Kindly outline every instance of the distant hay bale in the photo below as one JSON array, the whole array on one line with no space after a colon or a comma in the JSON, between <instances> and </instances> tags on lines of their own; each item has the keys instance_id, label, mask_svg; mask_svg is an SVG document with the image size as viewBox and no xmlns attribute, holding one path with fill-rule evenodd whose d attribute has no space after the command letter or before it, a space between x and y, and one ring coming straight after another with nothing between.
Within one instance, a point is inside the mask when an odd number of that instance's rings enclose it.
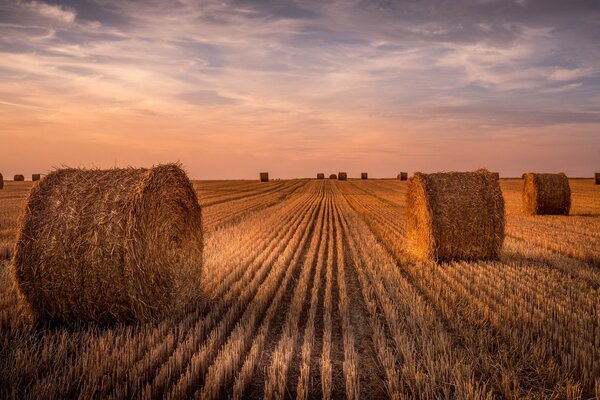
<instances>
[{"instance_id":1,"label":"distant hay bale","mask_svg":"<svg viewBox=\"0 0 600 400\"><path fill-rule=\"evenodd\" d=\"M600 173L595 173L595 181L596 185L600 185Z\"/></svg>"},{"instance_id":2,"label":"distant hay bale","mask_svg":"<svg viewBox=\"0 0 600 400\"><path fill-rule=\"evenodd\" d=\"M109 322L134 320L147 321L172 313L197 296L202 265L202 239L201 210L193 187L185 173L177 164L167 164L148 169L121 169L101 170L61 169L50 173L31 190L22 213L13 259L16 277L20 290L37 319L62 322L85 321Z\"/></svg>"},{"instance_id":3,"label":"distant hay bale","mask_svg":"<svg viewBox=\"0 0 600 400\"><path fill-rule=\"evenodd\" d=\"M337 175L335 174L330 174L329 179L338 179Z\"/></svg>"},{"instance_id":4,"label":"distant hay bale","mask_svg":"<svg viewBox=\"0 0 600 400\"><path fill-rule=\"evenodd\" d=\"M361 174L361 179L365 180L368 179L368 173L364 172L362 173Z\"/></svg>"},{"instance_id":5,"label":"distant hay bale","mask_svg":"<svg viewBox=\"0 0 600 400\"><path fill-rule=\"evenodd\" d=\"M408 173L406 172L401 172L401 173L397 175L397 179L399 179L403 181L406 181L408 178Z\"/></svg>"},{"instance_id":6,"label":"distant hay bale","mask_svg":"<svg viewBox=\"0 0 600 400\"><path fill-rule=\"evenodd\" d=\"M497 181L498 180L500 179L500 174L497 172L491 172L491 173Z\"/></svg>"},{"instance_id":7,"label":"distant hay bale","mask_svg":"<svg viewBox=\"0 0 600 400\"><path fill-rule=\"evenodd\" d=\"M0 189L3 189L4 185L4 181L3 176L0 172Z\"/></svg>"},{"instance_id":8,"label":"distant hay bale","mask_svg":"<svg viewBox=\"0 0 600 400\"><path fill-rule=\"evenodd\" d=\"M568 215L571 207L571 192L569 182L567 177L564 173L552 174L526 173L524 177L524 183L522 195L523 207L526 213L530 215Z\"/></svg>"},{"instance_id":9,"label":"distant hay bale","mask_svg":"<svg viewBox=\"0 0 600 400\"><path fill-rule=\"evenodd\" d=\"M39 181L41 177L41 174L32 174L32 181Z\"/></svg>"},{"instance_id":10,"label":"distant hay bale","mask_svg":"<svg viewBox=\"0 0 600 400\"><path fill-rule=\"evenodd\" d=\"M318 173L317 175L317 179L323 179L325 178L325 174L323 173Z\"/></svg>"},{"instance_id":11,"label":"distant hay bale","mask_svg":"<svg viewBox=\"0 0 600 400\"><path fill-rule=\"evenodd\" d=\"M18 175L14 175L14 180L15 182L19 181L23 181L25 180L24 175L20 174L16 174Z\"/></svg>"},{"instance_id":12,"label":"distant hay bale","mask_svg":"<svg viewBox=\"0 0 600 400\"><path fill-rule=\"evenodd\" d=\"M345 172L339 172L338 175L338 180L344 181L347 180L347 173Z\"/></svg>"},{"instance_id":13,"label":"distant hay bale","mask_svg":"<svg viewBox=\"0 0 600 400\"><path fill-rule=\"evenodd\" d=\"M497 259L503 245L505 220L504 211L504 201L498 182L492 174L485 170L480 170L473 172L457 172L426 174L417 172L409 181L406 200L407 212L406 225L408 253L419 260L445 261L450 260Z\"/></svg>"},{"instance_id":14,"label":"distant hay bale","mask_svg":"<svg viewBox=\"0 0 600 400\"><path fill-rule=\"evenodd\" d=\"M268 182L269 180L269 176L268 172L261 172L260 175L260 181L263 182Z\"/></svg>"}]
</instances>

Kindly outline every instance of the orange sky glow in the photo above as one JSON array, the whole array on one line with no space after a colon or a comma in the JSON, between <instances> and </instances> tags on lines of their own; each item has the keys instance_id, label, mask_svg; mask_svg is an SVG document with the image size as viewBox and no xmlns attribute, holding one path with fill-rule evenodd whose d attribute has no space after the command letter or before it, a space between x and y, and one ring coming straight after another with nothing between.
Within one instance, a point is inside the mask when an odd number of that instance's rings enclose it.
<instances>
[{"instance_id":1,"label":"orange sky glow","mask_svg":"<svg viewBox=\"0 0 600 400\"><path fill-rule=\"evenodd\" d=\"M600 52L596 35L600 33L600 10L593 2L544 1L546 12L540 12L541 1L457 1L454 6L432 0L421 2L270 2L214 1L144 2L92 0L67 2L17 1L0 2L0 171L7 179L18 173L42 173L64 165L79 167L145 166L179 160L193 179L255 179L263 169L276 178L312 177L318 172L347 171L351 177L368 170L370 177L394 177L401 171L472 170L483 166L507 176L520 176L523 171L564 172L571 176L590 176L600 168Z\"/></svg>"}]
</instances>

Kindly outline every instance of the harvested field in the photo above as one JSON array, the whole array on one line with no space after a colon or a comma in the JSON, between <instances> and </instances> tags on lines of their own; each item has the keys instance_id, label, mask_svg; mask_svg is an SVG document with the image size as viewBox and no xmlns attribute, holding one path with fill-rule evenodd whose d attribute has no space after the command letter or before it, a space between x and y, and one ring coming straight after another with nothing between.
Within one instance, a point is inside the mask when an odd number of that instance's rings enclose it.
<instances>
[{"instance_id":1,"label":"harvested field","mask_svg":"<svg viewBox=\"0 0 600 400\"><path fill-rule=\"evenodd\" d=\"M406 252L405 205L408 183L400 180L354 179L347 181L309 179L273 181L199 181L193 183L202 207L205 242L201 299L181 312L154 322L102 326L94 325L33 327L20 315L10 260L19 213L32 182L7 182L0 194L0 398L167 398L174 399L269 398L354 398L571 399L589 399L600 396L600 190L593 179L570 179L572 204L569 216L528 216L522 208L522 179L499 179L506 207L506 240L497 261L457 261L439 264L413 262Z\"/></svg>"}]
</instances>

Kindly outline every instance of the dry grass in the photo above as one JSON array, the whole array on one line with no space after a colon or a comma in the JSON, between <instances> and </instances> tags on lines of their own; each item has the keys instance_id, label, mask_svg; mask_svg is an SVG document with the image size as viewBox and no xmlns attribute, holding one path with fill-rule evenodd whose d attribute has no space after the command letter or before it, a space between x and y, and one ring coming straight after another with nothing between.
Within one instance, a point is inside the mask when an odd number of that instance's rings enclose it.
<instances>
[{"instance_id":1,"label":"dry grass","mask_svg":"<svg viewBox=\"0 0 600 400\"><path fill-rule=\"evenodd\" d=\"M14 261L17 283L36 318L69 322L84 320L107 322L137 319L144 321L158 317L182 307L189 300L197 296L202 262L202 236L200 207L195 192L185 174L177 165L163 165L149 169L122 169L100 170L62 169L54 171L31 190L25 202L15 247Z\"/></svg>"},{"instance_id":2,"label":"dry grass","mask_svg":"<svg viewBox=\"0 0 600 400\"><path fill-rule=\"evenodd\" d=\"M505 244L498 261L459 261L436 266L413 262L406 252L405 226L407 183L399 180L353 180L342 182L315 179L271 182L227 181L194 183L203 207L205 238L203 292L207 298L161 320L104 327L89 325L40 329L28 324L18 306L10 262L0 263L0 398L273 398L516 399L591 399L600 395L600 234L600 193L592 180L570 180L573 204L570 216L527 216L521 208L522 179L499 180L507 211ZM0 196L0 238L14 244L18 211L31 184L7 183Z\"/></svg>"}]
</instances>

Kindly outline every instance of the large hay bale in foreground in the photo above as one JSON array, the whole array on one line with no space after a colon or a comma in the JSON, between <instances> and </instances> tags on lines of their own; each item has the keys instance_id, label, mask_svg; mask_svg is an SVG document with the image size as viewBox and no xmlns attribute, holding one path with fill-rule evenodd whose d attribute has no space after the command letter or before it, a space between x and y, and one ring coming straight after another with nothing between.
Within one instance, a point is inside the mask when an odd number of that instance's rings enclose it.
<instances>
[{"instance_id":1,"label":"large hay bale in foreground","mask_svg":"<svg viewBox=\"0 0 600 400\"><path fill-rule=\"evenodd\" d=\"M338 179L337 175L335 174L330 174L329 179Z\"/></svg>"},{"instance_id":2,"label":"large hay bale in foreground","mask_svg":"<svg viewBox=\"0 0 600 400\"><path fill-rule=\"evenodd\" d=\"M368 179L368 173L364 172L362 173L361 174L361 179L364 180Z\"/></svg>"},{"instance_id":3,"label":"large hay bale in foreground","mask_svg":"<svg viewBox=\"0 0 600 400\"><path fill-rule=\"evenodd\" d=\"M3 176L0 172L0 189L3 189L4 185L4 181Z\"/></svg>"},{"instance_id":4,"label":"large hay bale in foreground","mask_svg":"<svg viewBox=\"0 0 600 400\"><path fill-rule=\"evenodd\" d=\"M20 174L16 174L18 175L14 175L14 177L13 181L17 182L18 181L23 181L25 180L24 175Z\"/></svg>"},{"instance_id":5,"label":"large hay bale in foreground","mask_svg":"<svg viewBox=\"0 0 600 400\"><path fill-rule=\"evenodd\" d=\"M37 319L70 322L78 320L104 322L136 320L147 321L166 315L182 307L197 295L202 264L202 237L201 210L193 187L183 170L178 165L170 164L147 169L122 169L100 170L62 169L50 173L31 190L22 214L14 255L16 278L21 291Z\"/></svg>"},{"instance_id":6,"label":"large hay bale in foreground","mask_svg":"<svg viewBox=\"0 0 600 400\"><path fill-rule=\"evenodd\" d=\"M600 185L600 173L595 173L595 181L596 185Z\"/></svg>"},{"instance_id":7,"label":"large hay bale in foreground","mask_svg":"<svg viewBox=\"0 0 600 400\"><path fill-rule=\"evenodd\" d=\"M399 179L403 181L406 181L408 178L408 173L406 172L401 172L401 173L397 175L397 179Z\"/></svg>"},{"instance_id":8,"label":"large hay bale in foreground","mask_svg":"<svg viewBox=\"0 0 600 400\"><path fill-rule=\"evenodd\" d=\"M263 182L268 182L269 180L269 176L268 172L261 172L260 175L260 181Z\"/></svg>"},{"instance_id":9,"label":"large hay bale in foreground","mask_svg":"<svg viewBox=\"0 0 600 400\"><path fill-rule=\"evenodd\" d=\"M39 181L41 178L41 174L32 174L32 181Z\"/></svg>"},{"instance_id":10,"label":"large hay bale in foreground","mask_svg":"<svg viewBox=\"0 0 600 400\"><path fill-rule=\"evenodd\" d=\"M526 173L524 176L524 183L522 197L524 211L528 214L533 215L568 215L571 207L571 192L567 176L563 173L553 174L541 173Z\"/></svg>"},{"instance_id":11,"label":"large hay bale in foreground","mask_svg":"<svg viewBox=\"0 0 600 400\"><path fill-rule=\"evenodd\" d=\"M504 211L504 201L498 182L493 175L485 170L479 170L474 172L457 172L426 174L417 172L409 181L406 201L407 211L406 228L408 253L419 260L432 260L437 261L452 260L497 259L503 245L505 220Z\"/></svg>"},{"instance_id":12,"label":"large hay bale in foreground","mask_svg":"<svg viewBox=\"0 0 600 400\"><path fill-rule=\"evenodd\" d=\"M325 174L323 173L317 173L317 179L323 179L325 178Z\"/></svg>"},{"instance_id":13,"label":"large hay bale in foreground","mask_svg":"<svg viewBox=\"0 0 600 400\"><path fill-rule=\"evenodd\" d=\"M347 173L345 172L339 172L338 175L338 180L344 181L347 180Z\"/></svg>"}]
</instances>

